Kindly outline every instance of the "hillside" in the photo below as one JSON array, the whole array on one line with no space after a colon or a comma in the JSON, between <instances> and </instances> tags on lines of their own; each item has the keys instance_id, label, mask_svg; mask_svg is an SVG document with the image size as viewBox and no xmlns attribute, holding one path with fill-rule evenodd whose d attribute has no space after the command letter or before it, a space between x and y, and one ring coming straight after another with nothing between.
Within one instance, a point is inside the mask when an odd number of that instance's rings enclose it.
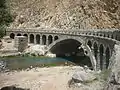
<instances>
[{"instance_id":1,"label":"hillside","mask_svg":"<svg viewBox=\"0 0 120 90\"><path fill-rule=\"evenodd\" d=\"M100 28L120 28L120 0L6 0L11 12L14 17L14 21L10 26L10 27L19 28L52 28L73 29L77 29L82 28L80 29L91 28L95 28L93 29Z\"/></svg>"}]
</instances>

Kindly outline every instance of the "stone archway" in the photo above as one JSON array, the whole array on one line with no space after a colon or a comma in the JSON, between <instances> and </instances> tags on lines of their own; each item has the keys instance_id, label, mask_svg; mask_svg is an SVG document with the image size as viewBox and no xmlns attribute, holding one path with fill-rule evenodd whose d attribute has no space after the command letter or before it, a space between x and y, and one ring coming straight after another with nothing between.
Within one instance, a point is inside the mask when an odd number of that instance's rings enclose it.
<instances>
[{"instance_id":1,"label":"stone archway","mask_svg":"<svg viewBox=\"0 0 120 90\"><path fill-rule=\"evenodd\" d=\"M103 69L104 61L103 62L104 55L103 57L104 53L104 47L102 43L99 48L100 54L100 69L102 70Z\"/></svg>"},{"instance_id":2,"label":"stone archway","mask_svg":"<svg viewBox=\"0 0 120 90\"><path fill-rule=\"evenodd\" d=\"M16 34L12 33L10 34L10 38L14 39L15 35Z\"/></svg>"},{"instance_id":3,"label":"stone archway","mask_svg":"<svg viewBox=\"0 0 120 90\"><path fill-rule=\"evenodd\" d=\"M105 52L106 60L106 70L108 68L109 64L110 60L109 62L110 56L110 51L109 47L107 47Z\"/></svg>"},{"instance_id":4,"label":"stone archway","mask_svg":"<svg viewBox=\"0 0 120 90\"><path fill-rule=\"evenodd\" d=\"M53 38L50 34L48 37L48 45L52 43L53 42Z\"/></svg>"},{"instance_id":5,"label":"stone archway","mask_svg":"<svg viewBox=\"0 0 120 90\"><path fill-rule=\"evenodd\" d=\"M88 40L87 44L91 49L92 46L92 42L89 40Z\"/></svg>"},{"instance_id":6,"label":"stone archway","mask_svg":"<svg viewBox=\"0 0 120 90\"><path fill-rule=\"evenodd\" d=\"M17 36L21 36L20 32L19 34L18 32Z\"/></svg>"},{"instance_id":7,"label":"stone archway","mask_svg":"<svg viewBox=\"0 0 120 90\"><path fill-rule=\"evenodd\" d=\"M40 44L40 35L38 33L36 36L36 44Z\"/></svg>"},{"instance_id":8,"label":"stone archway","mask_svg":"<svg viewBox=\"0 0 120 90\"><path fill-rule=\"evenodd\" d=\"M55 53L51 50L56 47L55 46L61 46L64 45L65 43L62 42L66 40L74 40L82 44L81 47L86 51L88 52L88 56L90 57L90 61L91 61L91 63L94 70L96 70L96 61L94 55L92 54L90 47L88 45L85 44L85 40L79 38L73 38L72 37L71 38L70 37L69 38L67 37L67 38L62 38L62 39L59 39L54 42L55 42L49 45L48 50L50 52L54 53L55 54ZM74 46L72 44L74 44L75 45L75 42L71 44L67 44L66 47L69 48L70 51L72 49L74 48L70 46ZM65 50L65 48L63 49L63 48L60 48L60 50ZM77 47L79 47L77 46ZM68 41L69 42L69 41ZM77 44L78 45L78 44ZM59 50L58 50L59 51ZM67 52L67 51L66 51ZM72 52L72 51L71 52ZM59 52L58 53L59 53Z\"/></svg>"},{"instance_id":9,"label":"stone archway","mask_svg":"<svg viewBox=\"0 0 120 90\"><path fill-rule=\"evenodd\" d=\"M55 41L59 39L58 36L55 36L54 38L54 42Z\"/></svg>"},{"instance_id":10,"label":"stone archway","mask_svg":"<svg viewBox=\"0 0 120 90\"><path fill-rule=\"evenodd\" d=\"M30 43L34 43L34 35L32 34L30 34Z\"/></svg>"},{"instance_id":11,"label":"stone archway","mask_svg":"<svg viewBox=\"0 0 120 90\"><path fill-rule=\"evenodd\" d=\"M42 45L46 45L46 41L47 41L46 35L43 35L42 38Z\"/></svg>"},{"instance_id":12,"label":"stone archway","mask_svg":"<svg viewBox=\"0 0 120 90\"><path fill-rule=\"evenodd\" d=\"M94 50L94 54L97 61L98 56L97 58L98 54L98 45L95 41L93 45Z\"/></svg>"},{"instance_id":13,"label":"stone archway","mask_svg":"<svg viewBox=\"0 0 120 90\"><path fill-rule=\"evenodd\" d=\"M28 35L26 34L22 35L28 37Z\"/></svg>"}]
</instances>

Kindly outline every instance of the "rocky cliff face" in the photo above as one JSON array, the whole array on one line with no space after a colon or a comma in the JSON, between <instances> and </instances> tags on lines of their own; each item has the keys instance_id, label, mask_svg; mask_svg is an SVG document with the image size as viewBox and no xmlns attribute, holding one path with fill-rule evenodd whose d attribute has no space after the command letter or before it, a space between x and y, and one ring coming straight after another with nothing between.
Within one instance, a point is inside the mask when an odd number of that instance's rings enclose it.
<instances>
[{"instance_id":1,"label":"rocky cliff face","mask_svg":"<svg viewBox=\"0 0 120 90\"><path fill-rule=\"evenodd\" d=\"M80 29L92 28L96 29L97 28L120 28L120 0L6 0L8 5L10 8L10 10L14 17L14 21L10 26L10 27L21 28L21 27L28 28L52 28L71 29Z\"/></svg>"}]
</instances>

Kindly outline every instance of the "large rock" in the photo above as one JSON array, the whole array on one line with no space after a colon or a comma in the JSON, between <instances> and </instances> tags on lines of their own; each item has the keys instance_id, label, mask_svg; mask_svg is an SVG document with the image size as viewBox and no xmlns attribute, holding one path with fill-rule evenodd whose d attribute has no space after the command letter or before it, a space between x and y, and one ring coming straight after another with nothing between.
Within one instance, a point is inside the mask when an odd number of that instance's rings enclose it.
<instances>
[{"instance_id":1,"label":"large rock","mask_svg":"<svg viewBox=\"0 0 120 90\"><path fill-rule=\"evenodd\" d=\"M77 71L73 74L72 78L75 82L80 83L80 82L83 83L90 82L96 79L95 75L93 73L87 72L83 70L84 71Z\"/></svg>"},{"instance_id":2,"label":"large rock","mask_svg":"<svg viewBox=\"0 0 120 90\"><path fill-rule=\"evenodd\" d=\"M46 46L40 45L33 45L29 47L29 48L25 50L23 54L28 54L32 55L37 56L45 55L46 54L46 50L47 50Z\"/></svg>"}]
</instances>

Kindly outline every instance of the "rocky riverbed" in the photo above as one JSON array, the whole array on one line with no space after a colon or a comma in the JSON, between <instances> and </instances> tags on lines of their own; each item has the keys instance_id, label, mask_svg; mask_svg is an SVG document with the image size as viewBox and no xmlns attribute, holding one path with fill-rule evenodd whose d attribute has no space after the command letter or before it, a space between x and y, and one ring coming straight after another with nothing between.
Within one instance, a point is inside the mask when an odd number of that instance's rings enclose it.
<instances>
[{"instance_id":1,"label":"rocky riverbed","mask_svg":"<svg viewBox=\"0 0 120 90\"><path fill-rule=\"evenodd\" d=\"M84 84L82 83L78 83L74 85L71 87L69 87L69 82L72 78L72 77L76 70L78 71L78 70L83 72L85 71L82 67L78 66L71 66L73 67L67 66L56 66L58 67L53 67L45 68L47 67L41 68L34 68L30 70L15 71L4 73L0 73L0 88L7 86L15 86L19 88L23 88L33 90L101 90L103 86L102 82L101 82L98 80L88 83ZM89 73L93 72L94 71L90 71ZM97 77L95 76L94 76L95 78Z\"/></svg>"}]
</instances>

